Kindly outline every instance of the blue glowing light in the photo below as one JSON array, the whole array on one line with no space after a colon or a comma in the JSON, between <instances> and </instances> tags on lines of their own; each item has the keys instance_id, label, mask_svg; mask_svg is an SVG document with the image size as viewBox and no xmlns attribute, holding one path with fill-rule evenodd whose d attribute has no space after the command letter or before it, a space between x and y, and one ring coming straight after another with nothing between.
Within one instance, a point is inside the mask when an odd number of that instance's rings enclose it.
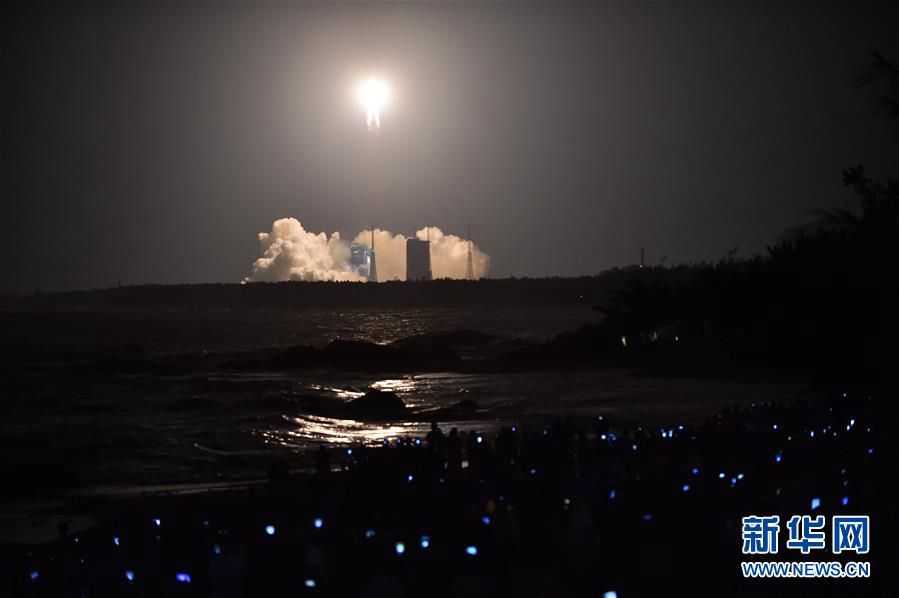
<instances>
[{"instance_id":1,"label":"blue glowing light","mask_svg":"<svg viewBox=\"0 0 899 598\"><path fill-rule=\"evenodd\" d=\"M477 443L480 444L483 442L483 437L479 435L476 439Z\"/></svg>"},{"instance_id":2,"label":"blue glowing light","mask_svg":"<svg viewBox=\"0 0 899 598\"><path fill-rule=\"evenodd\" d=\"M530 474L532 475L536 475L537 471L535 468L531 468L530 470Z\"/></svg>"},{"instance_id":3,"label":"blue glowing light","mask_svg":"<svg viewBox=\"0 0 899 598\"><path fill-rule=\"evenodd\" d=\"M471 556L475 556L478 554L478 550L476 546L470 545L472 546L467 546L465 550L467 554Z\"/></svg>"},{"instance_id":4,"label":"blue glowing light","mask_svg":"<svg viewBox=\"0 0 899 598\"><path fill-rule=\"evenodd\" d=\"M849 502L849 498L848 496L844 496L841 498L841 502L842 506L847 506Z\"/></svg>"},{"instance_id":5,"label":"blue glowing light","mask_svg":"<svg viewBox=\"0 0 899 598\"><path fill-rule=\"evenodd\" d=\"M276 530L275 526L271 525L267 525L265 528L265 533L270 536L276 535L275 534Z\"/></svg>"},{"instance_id":6,"label":"blue glowing light","mask_svg":"<svg viewBox=\"0 0 899 598\"><path fill-rule=\"evenodd\" d=\"M430 537L426 535L422 535L421 538L420 542L421 548L425 549L429 548L430 544Z\"/></svg>"},{"instance_id":7,"label":"blue glowing light","mask_svg":"<svg viewBox=\"0 0 899 598\"><path fill-rule=\"evenodd\" d=\"M684 484L682 487L682 491L684 492L688 492L690 490L690 486L688 484Z\"/></svg>"},{"instance_id":8,"label":"blue glowing light","mask_svg":"<svg viewBox=\"0 0 899 598\"><path fill-rule=\"evenodd\" d=\"M352 455L353 453L353 449L351 448L346 449L346 455Z\"/></svg>"},{"instance_id":9,"label":"blue glowing light","mask_svg":"<svg viewBox=\"0 0 899 598\"><path fill-rule=\"evenodd\" d=\"M484 525L489 525L491 522L491 520L489 516L485 515L483 516L482 516L481 520Z\"/></svg>"},{"instance_id":10,"label":"blue glowing light","mask_svg":"<svg viewBox=\"0 0 899 598\"><path fill-rule=\"evenodd\" d=\"M374 529L370 529L366 530L364 535L366 539L370 539L375 537L376 533Z\"/></svg>"},{"instance_id":11,"label":"blue glowing light","mask_svg":"<svg viewBox=\"0 0 899 598\"><path fill-rule=\"evenodd\" d=\"M778 428L778 423L777 425L776 423L772 425L772 429L775 430L779 429Z\"/></svg>"},{"instance_id":12,"label":"blue glowing light","mask_svg":"<svg viewBox=\"0 0 899 598\"><path fill-rule=\"evenodd\" d=\"M36 581L39 577L39 572L36 570L32 570L29 575L30 580L32 581Z\"/></svg>"},{"instance_id":13,"label":"blue glowing light","mask_svg":"<svg viewBox=\"0 0 899 598\"><path fill-rule=\"evenodd\" d=\"M421 444L421 440L420 438L416 438L415 441L416 446L420 446Z\"/></svg>"},{"instance_id":14,"label":"blue glowing light","mask_svg":"<svg viewBox=\"0 0 899 598\"><path fill-rule=\"evenodd\" d=\"M135 573L131 570L126 570L125 572L125 576L128 582L133 582L135 578Z\"/></svg>"},{"instance_id":15,"label":"blue glowing light","mask_svg":"<svg viewBox=\"0 0 899 598\"><path fill-rule=\"evenodd\" d=\"M811 430L809 434L810 438L814 438L815 432L814 434L814 430Z\"/></svg>"},{"instance_id":16,"label":"blue glowing light","mask_svg":"<svg viewBox=\"0 0 899 598\"><path fill-rule=\"evenodd\" d=\"M161 526L161 519L157 518L156 518L152 520L157 527Z\"/></svg>"},{"instance_id":17,"label":"blue glowing light","mask_svg":"<svg viewBox=\"0 0 899 598\"><path fill-rule=\"evenodd\" d=\"M310 588L315 588L316 586L316 581L313 579L306 579L304 582L305 587Z\"/></svg>"},{"instance_id":18,"label":"blue glowing light","mask_svg":"<svg viewBox=\"0 0 899 598\"><path fill-rule=\"evenodd\" d=\"M616 491L614 488L610 490L609 495L609 499L611 500L615 499L616 495Z\"/></svg>"},{"instance_id":19,"label":"blue glowing light","mask_svg":"<svg viewBox=\"0 0 899 598\"><path fill-rule=\"evenodd\" d=\"M324 523L322 518L318 517L313 520L313 526L317 529L318 529L322 528Z\"/></svg>"},{"instance_id":20,"label":"blue glowing light","mask_svg":"<svg viewBox=\"0 0 899 598\"><path fill-rule=\"evenodd\" d=\"M177 582L180 583L191 583L191 577L188 573L184 573L182 572L180 573L176 573L175 577Z\"/></svg>"},{"instance_id":21,"label":"blue glowing light","mask_svg":"<svg viewBox=\"0 0 899 598\"><path fill-rule=\"evenodd\" d=\"M821 504L821 499L817 497L815 497L811 499L811 510L815 510L819 508Z\"/></svg>"},{"instance_id":22,"label":"blue glowing light","mask_svg":"<svg viewBox=\"0 0 899 598\"><path fill-rule=\"evenodd\" d=\"M868 448L866 453L870 455L873 454L874 450L873 448Z\"/></svg>"},{"instance_id":23,"label":"blue glowing light","mask_svg":"<svg viewBox=\"0 0 899 598\"><path fill-rule=\"evenodd\" d=\"M213 550L214 554L219 555L221 554L221 547L218 543L213 546Z\"/></svg>"},{"instance_id":24,"label":"blue glowing light","mask_svg":"<svg viewBox=\"0 0 899 598\"><path fill-rule=\"evenodd\" d=\"M719 479L723 479L725 478L725 474L724 472L720 472L718 475Z\"/></svg>"},{"instance_id":25,"label":"blue glowing light","mask_svg":"<svg viewBox=\"0 0 899 598\"><path fill-rule=\"evenodd\" d=\"M642 518L643 520L649 522L647 521L652 521L653 517L652 515L653 514L647 513L642 516Z\"/></svg>"},{"instance_id":26,"label":"blue glowing light","mask_svg":"<svg viewBox=\"0 0 899 598\"><path fill-rule=\"evenodd\" d=\"M781 453L777 453L775 456L775 461L776 463L780 463L782 460L782 455Z\"/></svg>"},{"instance_id":27,"label":"blue glowing light","mask_svg":"<svg viewBox=\"0 0 899 598\"><path fill-rule=\"evenodd\" d=\"M743 480L745 476L744 475L743 473L739 473L737 476L738 481L739 480Z\"/></svg>"},{"instance_id":28,"label":"blue glowing light","mask_svg":"<svg viewBox=\"0 0 899 598\"><path fill-rule=\"evenodd\" d=\"M397 555L403 555L405 552L405 544L402 542L397 542L395 545L395 551Z\"/></svg>"},{"instance_id":29,"label":"blue glowing light","mask_svg":"<svg viewBox=\"0 0 899 598\"><path fill-rule=\"evenodd\" d=\"M603 598L618 598L617 596L617 592L615 591L607 591L603 593Z\"/></svg>"},{"instance_id":30,"label":"blue glowing light","mask_svg":"<svg viewBox=\"0 0 899 598\"><path fill-rule=\"evenodd\" d=\"M517 428L516 426L512 426L511 430L513 433L517 432Z\"/></svg>"},{"instance_id":31,"label":"blue glowing light","mask_svg":"<svg viewBox=\"0 0 899 598\"><path fill-rule=\"evenodd\" d=\"M412 474L408 474L407 477L407 482L412 482L414 478Z\"/></svg>"},{"instance_id":32,"label":"blue glowing light","mask_svg":"<svg viewBox=\"0 0 899 598\"><path fill-rule=\"evenodd\" d=\"M601 434L600 438L604 441L607 439L607 435L605 434Z\"/></svg>"},{"instance_id":33,"label":"blue glowing light","mask_svg":"<svg viewBox=\"0 0 899 598\"><path fill-rule=\"evenodd\" d=\"M699 473L699 469L694 467L692 470L692 474L694 475L698 475Z\"/></svg>"},{"instance_id":34,"label":"blue glowing light","mask_svg":"<svg viewBox=\"0 0 899 598\"><path fill-rule=\"evenodd\" d=\"M204 520L203 522L203 526L206 527L210 526L209 525L209 521L208 520Z\"/></svg>"},{"instance_id":35,"label":"blue glowing light","mask_svg":"<svg viewBox=\"0 0 899 598\"><path fill-rule=\"evenodd\" d=\"M638 447L636 443L632 444L632 449L633 451L637 451L638 449Z\"/></svg>"},{"instance_id":36,"label":"blue glowing light","mask_svg":"<svg viewBox=\"0 0 899 598\"><path fill-rule=\"evenodd\" d=\"M113 538L113 541L114 545L119 546L120 544L120 540L117 536Z\"/></svg>"}]
</instances>

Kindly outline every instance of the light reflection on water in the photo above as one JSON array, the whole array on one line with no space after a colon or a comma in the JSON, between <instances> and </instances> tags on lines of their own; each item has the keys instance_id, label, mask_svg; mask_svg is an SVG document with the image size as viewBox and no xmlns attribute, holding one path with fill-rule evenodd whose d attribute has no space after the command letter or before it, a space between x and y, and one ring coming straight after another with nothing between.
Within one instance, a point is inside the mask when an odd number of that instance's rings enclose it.
<instances>
[{"instance_id":1,"label":"light reflection on water","mask_svg":"<svg viewBox=\"0 0 899 598\"><path fill-rule=\"evenodd\" d=\"M376 390L396 393L404 402L408 408L413 409L426 406L434 402L427 397L432 394L433 388L428 376L416 376L411 375L400 378L391 378L373 381L362 388L358 387L340 387L315 384L310 384L306 388L324 396L332 397L347 402L364 396L367 390Z\"/></svg>"},{"instance_id":2,"label":"light reflection on water","mask_svg":"<svg viewBox=\"0 0 899 598\"><path fill-rule=\"evenodd\" d=\"M336 388L322 386L322 385L313 384L309 385L309 389L326 393L333 393L337 398L349 401L353 399L362 397L365 393L364 391L356 391L348 389Z\"/></svg>"},{"instance_id":3,"label":"light reflection on water","mask_svg":"<svg viewBox=\"0 0 899 598\"><path fill-rule=\"evenodd\" d=\"M453 374L430 374L426 375L396 377L367 381L348 379L345 384L301 384L301 389L336 403L345 403L363 396L369 389L395 393L405 403L409 413L406 421L365 421L308 413L281 413L283 425L274 427L258 428L252 432L267 444L290 448L299 449L321 444L338 445L358 444L379 445L384 441L400 437L418 437L426 435L430 428L431 416L444 407L450 406L464 396L465 390L458 385L460 376ZM491 429L492 424L482 420L453 418L440 424L447 428L456 427L460 432Z\"/></svg>"},{"instance_id":4,"label":"light reflection on water","mask_svg":"<svg viewBox=\"0 0 899 598\"><path fill-rule=\"evenodd\" d=\"M398 393L405 392L410 392L416 390L417 382L415 378L410 376L402 379L387 379L377 381L371 384L371 388L386 391L390 391Z\"/></svg>"},{"instance_id":5,"label":"light reflection on water","mask_svg":"<svg viewBox=\"0 0 899 598\"><path fill-rule=\"evenodd\" d=\"M334 445L355 445L362 444L368 446L381 445L384 441L404 437L424 437L430 429L430 423L426 421L382 422L365 422L349 419L341 419L309 415L285 418L291 424L287 429L275 430L258 430L257 435L261 437L266 444L274 444L285 448L300 449L321 444ZM450 427L456 427L461 432L465 432L485 429L484 422L466 420L452 422Z\"/></svg>"},{"instance_id":6,"label":"light reflection on water","mask_svg":"<svg viewBox=\"0 0 899 598\"><path fill-rule=\"evenodd\" d=\"M294 430L288 430L285 436L301 443L312 441L322 443L351 444L363 444L370 445L380 443L384 440L401 436L426 434L427 425L421 422L379 423L369 423L352 420L338 419L314 416L302 416L291 419L298 427Z\"/></svg>"},{"instance_id":7,"label":"light reflection on water","mask_svg":"<svg viewBox=\"0 0 899 598\"><path fill-rule=\"evenodd\" d=\"M281 408L274 419L257 420L250 430L251 435L273 449L303 450L323 444L341 446L352 444L377 445L388 439L425 436L433 420L447 433L453 426L461 432L493 433L504 425L543 425L557 417L593 418L598 414L615 415L618 421L673 422L689 414L707 413L711 405L752 400L769 395L779 396L791 387L778 384L747 384L689 379L675 380L636 378L623 371L593 371L562 374L554 372L524 372L504 374L461 374L449 372L375 377L362 373L332 372L305 373L293 381L292 396L311 398L311 402L297 401L295 408ZM394 392L405 402L408 412L395 420L360 420L346 414L346 404L372 389Z\"/></svg>"},{"instance_id":8,"label":"light reflection on water","mask_svg":"<svg viewBox=\"0 0 899 598\"><path fill-rule=\"evenodd\" d=\"M752 383L713 380L640 378L620 369L574 372L463 373L448 372L417 374L348 372L323 369L285 372L240 372L214 371L200 377L114 376L96 390L88 409L75 410L78 401L58 402L59 376L44 385L35 373L23 379L36 387L32 403L11 404L0 424L0 437L10 458L26 453L31 462L59 463L81 475L86 484L165 483L203 479L213 471L226 478L254 477L269 466L271 459L290 454L300 460L321 444L343 447L357 443L375 444L398 437L423 437L434 419L446 433L452 428L489 435L502 425L534 430L557 418L576 417L586 422L601 413L620 425L686 422L686 418L702 418L724 406L755 401L789 401L799 388L791 382ZM353 414L346 404L372 388L396 392L409 409L392 421L375 421ZM83 459L86 454L104 454L102 461Z\"/></svg>"}]
</instances>

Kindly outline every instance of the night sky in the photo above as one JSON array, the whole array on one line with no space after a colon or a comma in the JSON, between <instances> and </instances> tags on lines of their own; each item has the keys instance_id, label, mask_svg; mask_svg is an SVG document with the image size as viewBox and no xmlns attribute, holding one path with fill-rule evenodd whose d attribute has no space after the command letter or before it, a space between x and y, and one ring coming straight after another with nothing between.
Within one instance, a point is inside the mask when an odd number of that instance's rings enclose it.
<instances>
[{"instance_id":1,"label":"night sky","mask_svg":"<svg viewBox=\"0 0 899 598\"><path fill-rule=\"evenodd\" d=\"M2 40L2 196L0 202L1 293L103 287L124 283L239 282L258 255L257 232L270 230L275 218L295 216L310 230L354 234L370 224L406 235L427 224L463 235L470 222L478 244L492 257L492 277L590 274L636 262L643 246L649 263L714 260L737 245L742 256L761 251L787 228L810 220L810 208L837 206L850 197L841 184L841 169L862 162L876 176L897 175L897 149L868 95L852 84L873 48L899 61L899 11L882 5L805 6L665 3L585 4L496 3L363 4L201 3L170 2L4 9ZM379 138L369 135L353 93L359 80L373 73L389 80L394 93Z\"/></svg>"}]
</instances>

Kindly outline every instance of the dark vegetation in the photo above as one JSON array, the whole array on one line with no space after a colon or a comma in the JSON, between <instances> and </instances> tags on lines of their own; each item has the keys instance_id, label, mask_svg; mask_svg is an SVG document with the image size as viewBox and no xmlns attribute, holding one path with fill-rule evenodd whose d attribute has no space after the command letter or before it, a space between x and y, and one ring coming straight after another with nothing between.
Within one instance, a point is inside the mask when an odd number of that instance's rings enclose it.
<instances>
[{"instance_id":1,"label":"dark vegetation","mask_svg":"<svg viewBox=\"0 0 899 598\"><path fill-rule=\"evenodd\" d=\"M860 166L844 171L843 181L853 192L855 203L842 209L818 212L817 223L791 231L778 243L769 247L766 255L737 260L731 255L714 265L701 266L684 282L672 283L656 269L631 279L600 309L607 315L601 323L558 338L554 343L558 351L577 354L611 352L628 353L644 362L679 364L700 358L706 363L734 359L785 368L821 372L837 370L860 376L887 376L895 368L899 326L899 181L890 179L885 185L872 181Z\"/></svg>"},{"instance_id":2,"label":"dark vegetation","mask_svg":"<svg viewBox=\"0 0 899 598\"><path fill-rule=\"evenodd\" d=\"M615 269L596 276L573 278L521 278L477 280L394 281L375 284L352 282L294 282L234 284L144 285L59 293L36 293L26 296L7 296L0 299L0 307L23 310L74 309L241 309L291 310L310 308L451 307L458 306L508 307L525 306L589 305L606 299L611 289L620 287L631 274L631 269ZM672 271L672 276L684 274Z\"/></svg>"}]
</instances>

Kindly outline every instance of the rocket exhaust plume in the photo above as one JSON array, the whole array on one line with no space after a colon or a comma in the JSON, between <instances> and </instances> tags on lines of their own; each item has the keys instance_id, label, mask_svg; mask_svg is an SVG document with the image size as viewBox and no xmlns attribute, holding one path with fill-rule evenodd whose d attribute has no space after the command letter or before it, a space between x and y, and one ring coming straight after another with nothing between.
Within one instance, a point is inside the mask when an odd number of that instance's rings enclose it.
<instances>
[{"instance_id":1,"label":"rocket exhaust plume","mask_svg":"<svg viewBox=\"0 0 899 598\"><path fill-rule=\"evenodd\" d=\"M305 230L300 222L294 218L282 218L274 222L270 232L263 232L258 235L262 256L253 263L251 275L242 282L266 281L271 282L291 280L320 281L361 281L365 278L349 267L350 251L349 246L341 240L339 233L332 233L329 237L324 233L316 234Z\"/></svg>"},{"instance_id":2,"label":"rocket exhaust plume","mask_svg":"<svg viewBox=\"0 0 899 598\"><path fill-rule=\"evenodd\" d=\"M354 266L351 261L351 245L336 232L331 234L309 232L296 218L282 218L274 222L271 231L258 234L262 256L253 263L251 274L242 282L313 281L367 281L367 272ZM454 235L446 234L436 226L417 230L414 237L423 240L429 239L433 278L465 279L470 241ZM373 240L376 247L377 277L379 281L404 280L406 275L406 236L375 228L359 232L352 240L352 244L370 246ZM473 267L477 279L488 275L490 257L475 244L471 244Z\"/></svg>"},{"instance_id":3,"label":"rocket exhaust plume","mask_svg":"<svg viewBox=\"0 0 899 598\"><path fill-rule=\"evenodd\" d=\"M473 275L475 279L484 277L488 274L490 257L475 244L458 236L444 233L439 227L431 226L418 230L415 234L417 239L430 241L431 264L432 274L434 279L444 278L463 279L467 277L469 245L471 249Z\"/></svg>"},{"instance_id":4,"label":"rocket exhaust plume","mask_svg":"<svg viewBox=\"0 0 899 598\"><path fill-rule=\"evenodd\" d=\"M367 112L367 126L369 131L374 131L380 129L380 116L379 111L369 108Z\"/></svg>"},{"instance_id":5,"label":"rocket exhaust plume","mask_svg":"<svg viewBox=\"0 0 899 598\"><path fill-rule=\"evenodd\" d=\"M360 103L366 111L366 122L369 131L378 132L381 125L380 116L380 112L387 102L389 98L389 90L387 85L382 79L372 78L362 82L359 87L358 92L358 99Z\"/></svg>"}]
</instances>

